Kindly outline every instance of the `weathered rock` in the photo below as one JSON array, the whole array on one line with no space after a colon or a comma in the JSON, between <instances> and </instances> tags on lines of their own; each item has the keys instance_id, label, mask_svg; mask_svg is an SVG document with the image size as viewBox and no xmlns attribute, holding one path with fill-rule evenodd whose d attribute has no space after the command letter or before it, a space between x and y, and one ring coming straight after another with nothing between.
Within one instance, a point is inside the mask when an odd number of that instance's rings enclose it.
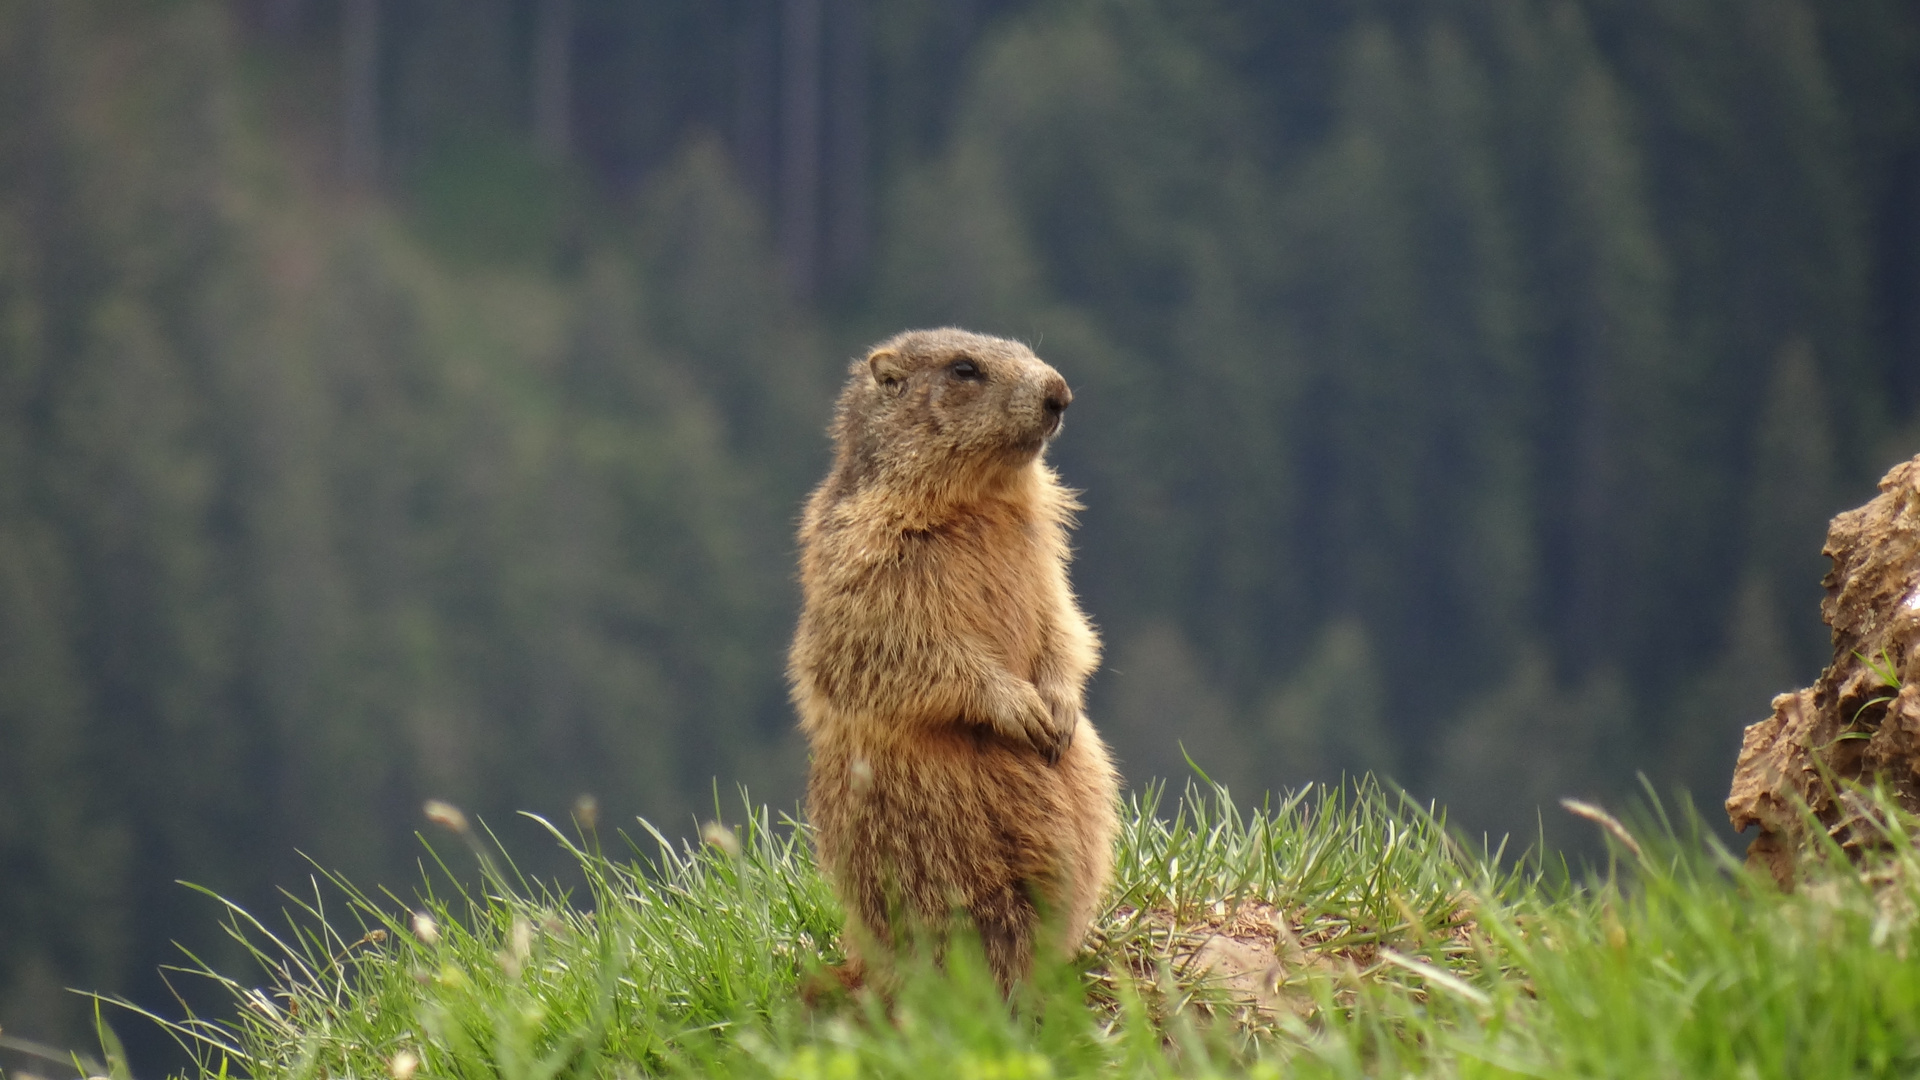
<instances>
[{"instance_id":1,"label":"weathered rock","mask_svg":"<svg viewBox=\"0 0 1920 1080\"><path fill-rule=\"evenodd\" d=\"M1725 808L1736 830L1759 824L1761 831L1748 850L1749 865L1765 866L1784 887L1792 884L1794 859L1805 838L1801 804L1837 839L1850 849L1870 840L1855 800L1845 797L1845 782L1882 782L1902 808L1920 813L1920 456L1894 467L1880 483L1881 494L1864 506L1834 518L1823 551L1834 563L1823 581L1827 594L1821 613L1832 631L1834 658L1814 686L1774 698L1772 717L1747 728Z\"/></svg>"}]
</instances>

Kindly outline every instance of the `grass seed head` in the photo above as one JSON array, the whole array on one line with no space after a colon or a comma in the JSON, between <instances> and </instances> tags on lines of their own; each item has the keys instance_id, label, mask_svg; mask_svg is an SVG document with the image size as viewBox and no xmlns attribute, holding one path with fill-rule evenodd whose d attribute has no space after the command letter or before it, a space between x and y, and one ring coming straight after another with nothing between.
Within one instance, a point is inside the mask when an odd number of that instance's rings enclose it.
<instances>
[{"instance_id":1,"label":"grass seed head","mask_svg":"<svg viewBox=\"0 0 1920 1080\"><path fill-rule=\"evenodd\" d=\"M531 954L532 925L524 916L515 916L511 924L505 946L495 958L503 970L510 978L519 978Z\"/></svg>"},{"instance_id":2,"label":"grass seed head","mask_svg":"<svg viewBox=\"0 0 1920 1080\"><path fill-rule=\"evenodd\" d=\"M437 799L426 800L423 809L426 817L431 821L462 835L467 834L471 829L464 813L453 804Z\"/></svg>"},{"instance_id":3,"label":"grass seed head","mask_svg":"<svg viewBox=\"0 0 1920 1080\"><path fill-rule=\"evenodd\" d=\"M575 800L572 810L574 819L581 829L590 832L596 830L599 811L597 798L591 794L582 794Z\"/></svg>"},{"instance_id":4,"label":"grass seed head","mask_svg":"<svg viewBox=\"0 0 1920 1080\"><path fill-rule=\"evenodd\" d=\"M734 830L714 821L708 821L701 826L701 840L715 847L730 858L737 859L742 855L742 846L738 835Z\"/></svg>"}]
</instances>

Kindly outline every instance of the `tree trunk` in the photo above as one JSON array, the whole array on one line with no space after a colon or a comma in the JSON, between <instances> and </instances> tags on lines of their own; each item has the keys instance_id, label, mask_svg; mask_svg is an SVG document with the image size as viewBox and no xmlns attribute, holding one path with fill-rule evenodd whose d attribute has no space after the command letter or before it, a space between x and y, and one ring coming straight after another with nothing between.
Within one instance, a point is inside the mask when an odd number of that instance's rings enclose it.
<instances>
[{"instance_id":1,"label":"tree trunk","mask_svg":"<svg viewBox=\"0 0 1920 1080\"><path fill-rule=\"evenodd\" d=\"M538 10L532 74L535 142L541 154L549 160L562 161L571 153L571 60L574 19L574 0L541 0Z\"/></svg>"},{"instance_id":2,"label":"tree trunk","mask_svg":"<svg viewBox=\"0 0 1920 1080\"><path fill-rule=\"evenodd\" d=\"M342 173L350 185L372 185L377 179L380 152L378 114L379 40L380 19L379 0L343 0L342 37Z\"/></svg>"},{"instance_id":3,"label":"tree trunk","mask_svg":"<svg viewBox=\"0 0 1920 1080\"><path fill-rule=\"evenodd\" d=\"M870 242L868 210L868 90L870 74L864 0L829 0L831 36L827 82L826 198L827 224L825 261L828 273L837 282L856 273L864 262Z\"/></svg>"},{"instance_id":4,"label":"tree trunk","mask_svg":"<svg viewBox=\"0 0 1920 1080\"><path fill-rule=\"evenodd\" d=\"M774 82L778 65L777 13L769 0L760 0L743 20L736 43L732 150L735 166L745 184L761 201L763 208L774 204L776 155L775 136L776 92Z\"/></svg>"},{"instance_id":5,"label":"tree trunk","mask_svg":"<svg viewBox=\"0 0 1920 1080\"><path fill-rule=\"evenodd\" d=\"M822 0L783 0L783 49L778 214L778 239L783 266L790 289L802 300L810 299L817 293L819 258L821 169Z\"/></svg>"}]
</instances>

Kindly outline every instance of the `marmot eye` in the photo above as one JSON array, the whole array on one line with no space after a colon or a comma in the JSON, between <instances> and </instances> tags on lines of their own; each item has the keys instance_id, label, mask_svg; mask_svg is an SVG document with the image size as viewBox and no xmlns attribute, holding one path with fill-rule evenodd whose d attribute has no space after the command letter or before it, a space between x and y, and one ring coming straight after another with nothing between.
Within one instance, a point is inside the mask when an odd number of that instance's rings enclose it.
<instances>
[{"instance_id":1,"label":"marmot eye","mask_svg":"<svg viewBox=\"0 0 1920 1080\"><path fill-rule=\"evenodd\" d=\"M973 360L961 359L956 361L950 366L950 370L954 377L967 381L984 381L985 375Z\"/></svg>"}]
</instances>

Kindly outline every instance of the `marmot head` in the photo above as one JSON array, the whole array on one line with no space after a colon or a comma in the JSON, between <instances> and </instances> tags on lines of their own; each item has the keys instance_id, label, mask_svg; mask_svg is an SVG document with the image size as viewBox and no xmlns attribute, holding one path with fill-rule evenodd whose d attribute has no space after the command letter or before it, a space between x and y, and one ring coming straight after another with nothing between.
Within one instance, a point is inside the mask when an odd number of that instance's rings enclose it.
<instances>
[{"instance_id":1,"label":"marmot head","mask_svg":"<svg viewBox=\"0 0 1920 1080\"><path fill-rule=\"evenodd\" d=\"M1072 396L1064 378L1021 343L951 328L904 332L874 347L865 358L854 362L837 410L834 434L839 453L836 465L843 488L858 488L872 480L964 486L1034 462L1059 429Z\"/></svg>"}]
</instances>

